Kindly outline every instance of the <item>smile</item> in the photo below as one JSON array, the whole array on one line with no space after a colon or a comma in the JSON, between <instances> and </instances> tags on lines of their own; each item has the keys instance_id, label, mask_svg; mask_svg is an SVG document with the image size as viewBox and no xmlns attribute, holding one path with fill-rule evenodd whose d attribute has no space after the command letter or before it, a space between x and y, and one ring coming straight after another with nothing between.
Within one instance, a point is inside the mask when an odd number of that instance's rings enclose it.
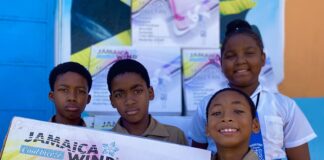
<instances>
[{"instance_id":1,"label":"smile","mask_svg":"<svg viewBox=\"0 0 324 160\"><path fill-rule=\"evenodd\" d=\"M235 70L234 73L244 73L250 71L247 69L238 69L240 70Z\"/></svg>"},{"instance_id":2,"label":"smile","mask_svg":"<svg viewBox=\"0 0 324 160\"><path fill-rule=\"evenodd\" d=\"M230 133L234 133L238 131L238 129L234 128L223 128L225 129L220 129L219 132L222 133L226 133L224 134Z\"/></svg>"}]
</instances>

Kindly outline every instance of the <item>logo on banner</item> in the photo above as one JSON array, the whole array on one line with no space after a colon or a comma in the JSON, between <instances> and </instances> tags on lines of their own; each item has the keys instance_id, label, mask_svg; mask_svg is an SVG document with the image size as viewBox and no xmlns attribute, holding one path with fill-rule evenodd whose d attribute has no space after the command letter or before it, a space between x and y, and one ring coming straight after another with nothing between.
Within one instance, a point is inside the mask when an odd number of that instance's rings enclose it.
<instances>
[{"instance_id":1,"label":"logo on banner","mask_svg":"<svg viewBox=\"0 0 324 160\"><path fill-rule=\"evenodd\" d=\"M74 141L49 134L47 135L41 132L37 133L33 132L30 132L28 138L25 139L24 142L30 143L30 146L26 145L22 145L20 149L20 153L56 159L64 159L66 153L69 160L119 160L115 155L119 150L115 142L108 144L102 144L101 149L100 147L98 151L98 147L96 144L92 144ZM42 148L43 146L44 144L51 147L54 147L59 150L48 149L48 147ZM35 143L43 144L40 148L40 146L35 147Z\"/></svg>"}]
</instances>

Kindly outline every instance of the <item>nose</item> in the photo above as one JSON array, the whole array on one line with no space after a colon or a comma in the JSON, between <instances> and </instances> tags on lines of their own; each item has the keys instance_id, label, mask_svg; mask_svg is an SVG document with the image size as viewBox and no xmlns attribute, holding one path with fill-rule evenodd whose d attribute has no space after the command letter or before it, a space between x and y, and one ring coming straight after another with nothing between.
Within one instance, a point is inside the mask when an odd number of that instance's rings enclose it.
<instances>
[{"instance_id":1,"label":"nose","mask_svg":"<svg viewBox=\"0 0 324 160\"><path fill-rule=\"evenodd\" d=\"M125 104L127 105L131 105L135 104L136 101L135 100L133 95L131 94L127 94L125 98Z\"/></svg>"},{"instance_id":2,"label":"nose","mask_svg":"<svg viewBox=\"0 0 324 160\"><path fill-rule=\"evenodd\" d=\"M232 122L233 120L232 114L227 112L225 112L222 116L222 122Z\"/></svg>"},{"instance_id":3,"label":"nose","mask_svg":"<svg viewBox=\"0 0 324 160\"><path fill-rule=\"evenodd\" d=\"M68 96L68 101L74 101L72 102L76 101L77 97L77 92L76 91L72 91L68 94L67 98Z\"/></svg>"},{"instance_id":4,"label":"nose","mask_svg":"<svg viewBox=\"0 0 324 160\"><path fill-rule=\"evenodd\" d=\"M236 62L237 64L241 64L246 63L246 57L244 55L241 55L237 56Z\"/></svg>"}]
</instances>

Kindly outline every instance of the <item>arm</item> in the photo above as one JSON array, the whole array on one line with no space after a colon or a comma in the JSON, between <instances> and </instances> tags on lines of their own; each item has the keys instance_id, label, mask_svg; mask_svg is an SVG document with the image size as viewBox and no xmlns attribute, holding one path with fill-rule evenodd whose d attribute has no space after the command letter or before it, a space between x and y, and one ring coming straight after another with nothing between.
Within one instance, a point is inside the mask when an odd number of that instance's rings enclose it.
<instances>
[{"instance_id":1,"label":"arm","mask_svg":"<svg viewBox=\"0 0 324 160\"><path fill-rule=\"evenodd\" d=\"M284 129L285 136L284 139L284 145L286 149L287 158L290 160L308 160L310 159L310 155L309 151L308 142L316 137L316 135L306 117L303 113L302 111L294 101L292 101L290 105L289 110L287 110L286 123ZM299 127L302 126L302 129Z\"/></svg>"},{"instance_id":2,"label":"arm","mask_svg":"<svg viewBox=\"0 0 324 160\"><path fill-rule=\"evenodd\" d=\"M303 144L299 146L291 148L287 148L286 151L287 156L288 160L310 160L310 156L309 152L308 143L304 143L306 144Z\"/></svg>"}]
</instances>

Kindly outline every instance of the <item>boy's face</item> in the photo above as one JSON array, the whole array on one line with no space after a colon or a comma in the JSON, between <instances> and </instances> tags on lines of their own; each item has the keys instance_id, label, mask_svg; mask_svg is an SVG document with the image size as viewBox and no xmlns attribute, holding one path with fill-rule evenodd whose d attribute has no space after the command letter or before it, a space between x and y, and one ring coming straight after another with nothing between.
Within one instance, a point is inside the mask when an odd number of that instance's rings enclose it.
<instances>
[{"instance_id":1,"label":"boy's face","mask_svg":"<svg viewBox=\"0 0 324 160\"><path fill-rule=\"evenodd\" d=\"M57 113L56 116L58 116L62 119L75 120L80 118L81 114L84 110L86 105L90 102L91 97L88 93L88 87L87 80L83 77L77 73L73 72L66 72L66 73L59 75L58 76L55 82L54 87L54 91L49 92L49 98L54 102L56 109Z\"/></svg>"},{"instance_id":2,"label":"boy's face","mask_svg":"<svg viewBox=\"0 0 324 160\"><path fill-rule=\"evenodd\" d=\"M129 123L133 123L133 124L142 122L148 115L148 111L149 101L154 98L154 92L152 87L147 87L145 80L138 74L130 72L126 72L128 73L121 74L114 77L111 83L111 92L110 99L113 107L117 109L120 115L123 119Z\"/></svg>"},{"instance_id":3,"label":"boy's face","mask_svg":"<svg viewBox=\"0 0 324 160\"><path fill-rule=\"evenodd\" d=\"M221 63L222 70L224 74L232 85L239 87L246 87L254 85L258 85L258 78L262 67L265 63L265 55L252 37L243 34L235 35L229 39L222 54Z\"/></svg>"},{"instance_id":4,"label":"boy's face","mask_svg":"<svg viewBox=\"0 0 324 160\"><path fill-rule=\"evenodd\" d=\"M245 145L248 146L250 136L252 131L258 133L259 127L258 123L256 119L252 119L252 116L249 103L242 95L233 91L226 91L217 95L211 102L210 107L208 110L208 120L206 129L207 135L213 138L217 145L224 147L232 147Z\"/></svg>"}]
</instances>

